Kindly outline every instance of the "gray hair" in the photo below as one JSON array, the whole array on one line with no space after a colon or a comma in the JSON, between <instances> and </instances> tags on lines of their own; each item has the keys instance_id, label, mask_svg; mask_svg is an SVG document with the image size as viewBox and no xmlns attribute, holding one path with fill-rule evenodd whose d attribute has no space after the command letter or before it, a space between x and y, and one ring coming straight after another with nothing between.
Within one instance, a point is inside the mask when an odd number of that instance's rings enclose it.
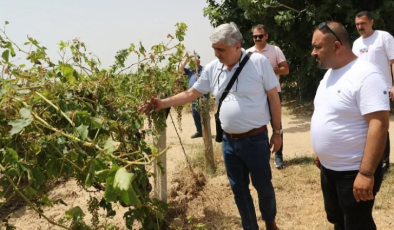
<instances>
[{"instance_id":1,"label":"gray hair","mask_svg":"<svg viewBox=\"0 0 394 230\"><path fill-rule=\"evenodd\" d=\"M230 23L223 24L214 29L210 37L210 40L212 44L217 44L215 43L223 42L228 45L230 46L234 46L238 43L243 43L243 39L242 35L237 26L234 22L230 22Z\"/></svg>"}]
</instances>

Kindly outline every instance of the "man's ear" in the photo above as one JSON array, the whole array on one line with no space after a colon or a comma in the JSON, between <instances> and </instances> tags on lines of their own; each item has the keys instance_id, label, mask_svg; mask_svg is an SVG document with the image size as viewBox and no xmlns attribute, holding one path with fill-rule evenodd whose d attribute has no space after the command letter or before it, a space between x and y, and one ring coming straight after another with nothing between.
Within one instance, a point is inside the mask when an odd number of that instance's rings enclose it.
<instances>
[{"instance_id":1,"label":"man's ear","mask_svg":"<svg viewBox=\"0 0 394 230\"><path fill-rule=\"evenodd\" d=\"M334 44L335 50L337 50L341 49L343 45L341 45L341 43L337 40L333 42L335 43Z\"/></svg>"},{"instance_id":2,"label":"man's ear","mask_svg":"<svg viewBox=\"0 0 394 230\"><path fill-rule=\"evenodd\" d=\"M242 46L241 43L237 43L235 47L237 48L235 49L241 49Z\"/></svg>"}]
</instances>

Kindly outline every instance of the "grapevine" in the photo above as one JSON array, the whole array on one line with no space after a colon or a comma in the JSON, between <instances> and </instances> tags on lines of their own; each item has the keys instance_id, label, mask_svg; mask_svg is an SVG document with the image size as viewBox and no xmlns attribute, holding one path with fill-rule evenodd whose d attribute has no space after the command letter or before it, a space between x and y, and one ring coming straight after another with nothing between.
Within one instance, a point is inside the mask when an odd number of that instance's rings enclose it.
<instances>
[{"instance_id":1,"label":"grapevine","mask_svg":"<svg viewBox=\"0 0 394 230\"><path fill-rule=\"evenodd\" d=\"M144 117L137 112L137 107L153 96L158 97L170 96L180 91L184 82L179 78L178 67L184 53L183 41L187 27L184 23L177 23L175 36L168 35L168 42L154 45L148 53L141 42L138 47L133 44L117 52L114 64L107 69L100 69L100 60L95 56L88 53L86 44L78 39L59 42L60 61L54 62L48 57L46 48L30 36L23 46L16 44L7 36L6 27L0 30L1 73L0 110L0 196L5 198L6 203L17 197L23 198L29 206L50 223L65 229L95 229L100 225L97 215L97 207L104 208L109 216L113 215L112 204L119 203L124 206L132 207L124 214L127 227L131 228L134 222L140 223L142 229L160 229L167 205L150 197L151 186L149 182L150 173L144 168L167 150L159 152L145 141L148 134L156 137L166 124L165 112L151 113L148 118L151 127L144 127ZM53 220L45 216L41 206L50 206L55 202L48 199L48 191L56 180L67 180L73 177L83 189L92 188L103 193L100 203L96 198L90 198L89 210L94 216L91 226L84 222L82 209L78 206L69 208L62 220ZM130 55L135 55L138 61L128 66L125 64ZM28 62L21 64L17 61L19 55L25 55ZM181 109L177 109L180 118Z\"/></svg>"}]
</instances>

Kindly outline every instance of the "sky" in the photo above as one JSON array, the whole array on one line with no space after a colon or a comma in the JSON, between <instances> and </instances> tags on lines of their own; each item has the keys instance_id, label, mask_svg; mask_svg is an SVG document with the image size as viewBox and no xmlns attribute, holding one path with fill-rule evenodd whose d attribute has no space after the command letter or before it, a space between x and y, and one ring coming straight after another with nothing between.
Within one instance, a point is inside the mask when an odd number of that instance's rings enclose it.
<instances>
[{"instance_id":1,"label":"sky","mask_svg":"<svg viewBox=\"0 0 394 230\"><path fill-rule=\"evenodd\" d=\"M151 46L168 41L167 34L174 34L176 29L175 24L183 21L188 27L184 43L187 51L196 51L201 57L201 64L204 65L215 59L214 53L209 38L213 30L208 18L203 17L203 8L207 6L206 0L66 0L0 0L0 26L2 29L6 20L10 23L6 27L6 34L16 43L22 46L27 40L27 35L37 40L41 45L46 47L51 60L59 60L58 45L59 41L70 41L77 37L86 44L88 51L93 53L100 58L102 68L107 68L114 63L116 52L121 49L128 48L131 43L138 45L140 40L148 52Z\"/></svg>"}]
</instances>

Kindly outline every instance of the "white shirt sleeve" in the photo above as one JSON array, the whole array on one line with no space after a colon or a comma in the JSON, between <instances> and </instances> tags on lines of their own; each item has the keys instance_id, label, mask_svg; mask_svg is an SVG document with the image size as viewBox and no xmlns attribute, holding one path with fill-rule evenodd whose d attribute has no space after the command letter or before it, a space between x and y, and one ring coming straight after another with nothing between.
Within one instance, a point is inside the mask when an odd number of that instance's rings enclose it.
<instances>
[{"instance_id":1,"label":"white shirt sleeve","mask_svg":"<svg viewBox=\"0 0 394 230\"><path fill-rule=\"evenodd\" d=\"M211 86L210 82L209 73L210 73L208 69L210 69L210 68L206 66L203 70L198 80L194 83L192 87L197 90L197 91L201 93L206 94L210 92L211 92Z\"/></svg>"},{"instance_id":2,"label":"white shirt sleeve","mask_svg":"<svg viewBox=\"0 0 394 230\"><path fill-rule=\"evenodd\" d=\"M364 80L359 84L361 84L359 89L356 93L357 102L360 109L361 114L364 115L375 112L380 111L390 111L389 93L383 75L377 72L373 72L364 78Z\"/></svg>"},{"instance_id":3,"label":"white shirt sleeve","mask_svg":"<svg viewBox=\"0 0 394 230\"><path fill-rule=\"evenodd\" d=\"M388 33L387 34L384 39L384 45L386 54L389 60L394 60L394 39L392 35Z\"/></svg>"}]
</instances>

